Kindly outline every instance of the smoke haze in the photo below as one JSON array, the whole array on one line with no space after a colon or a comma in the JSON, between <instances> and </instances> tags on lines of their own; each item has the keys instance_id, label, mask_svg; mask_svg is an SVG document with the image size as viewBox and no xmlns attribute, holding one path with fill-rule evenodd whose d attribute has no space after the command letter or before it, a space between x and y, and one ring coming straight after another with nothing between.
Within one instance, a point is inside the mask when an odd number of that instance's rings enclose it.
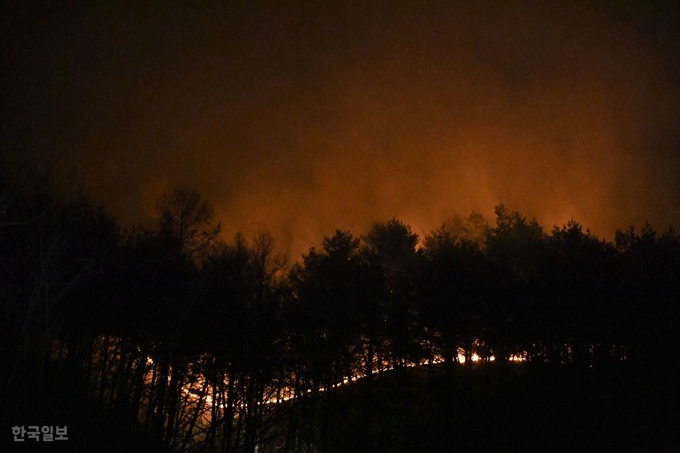
<instances>
[{"instance_id":1,"label":"smoke haze","mask_svg":"<svg viewBox=\"0 0 680 453\"><path fill-rule=\"evenodd\" d=\"M519 2L516 6L500 2L453 7L449 2L339 2L311 5L301 2L178 5L119 3L99 7L16 2L3 11L2 28L3 151L7 168L14 174L48 173L65 193L84 190L109 207L125 225L150 219L156 197L176 184L193 186L213 204L228 240L237 230L248 234L265 227L296 257L339 227L364 234L374 222L398 217L423 236L454 214L464 215L475 209L491 218L494 205L501 202L536 219L547 229L574 217L598 235L612 240L615 229L649 221L659 229L680 222L680 114L678 9L673 3L615 2Z\"/></svg>"}]
</instances>

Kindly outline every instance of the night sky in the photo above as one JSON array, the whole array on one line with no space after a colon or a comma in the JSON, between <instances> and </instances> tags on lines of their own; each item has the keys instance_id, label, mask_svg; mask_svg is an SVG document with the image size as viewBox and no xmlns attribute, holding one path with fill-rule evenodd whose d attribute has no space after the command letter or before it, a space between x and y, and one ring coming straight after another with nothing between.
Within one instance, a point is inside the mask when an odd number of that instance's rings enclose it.
<instances>
[{"instance_id":1,"label":"night sky","mask_svg":"<svg viewBox=\"0 0 680 453\"><path fill-rule=\"evenodd\" d=\"M176 184L193 186L212 202L227 240L239 229L248 235L267 227L294 258L337 228L366 233L372 223L397 217L425 235L452 216L478 211L492 218L494 205L501 202L536 219L547 229L575 217L599 236L612 240L615 229L649 221L659 229L680 221L680 9L675 2L474 2L363 2L129 2L36 2L3 2L0 26L1 147L5 172L22 181L39 181L47 174L67 197L84 191L110 208L125 226L152 218L155 199Z\"/></svg>"}]
</instances>

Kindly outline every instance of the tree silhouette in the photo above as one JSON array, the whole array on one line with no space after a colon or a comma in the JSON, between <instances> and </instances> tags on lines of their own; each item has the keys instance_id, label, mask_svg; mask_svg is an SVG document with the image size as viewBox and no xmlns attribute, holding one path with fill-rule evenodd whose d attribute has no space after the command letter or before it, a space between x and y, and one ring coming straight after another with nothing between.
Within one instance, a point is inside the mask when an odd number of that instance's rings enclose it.
<instances>
[{"instance_id":1,"label":"tree silhouette","mask_svg":"<svg viewBox=\"0 0 680 453\"><path fill-rule=\"evenodd\" d=\"M417 325L415 313L417 305L416 283L418 260L416 248L418 241L418 235L412 232L409 226L394 218L387 222L375 224L367 235L363 238L366 245L362 249L362 253L367 262L379 269L383 276L387 297L382 303L387 322L383 327L385 336L389 342L392 367L403 367L408 360L418 361L421 355L419 349L421 336Z\"/></svg>"},{"instance_id":2,"label":"tree silhouette","mask_svg":"<svg viewBox=\"0 0 680 453\"><path fill-rule=\"evenodd\" d=\"M331 440L339 435L340 421L344 410L343 405L339 405L332 392L321 395L320 390L328 390L358 374L366 374L368 381L364 397L370 399L370 382L375 369L375 357L379 342L377 325L380 321L378 301L381 295L379 276L359 252L359 239L354 238L349 231L337 230L332 237L326 237L323 242L323 253L312 249L304 256L302 265L296 267L291 274L295 297L291 314L291 340L296 357L302 359L298 384L300 392L310 392L315 397L307 402L317 406L301 406L312 419L302 420L306 423L313 421L318 427L307 432L308 438L317 439L322 451L329 450ZM364 406L363 421L370 418ZM368 434L364 432L360 437L364 443Z\"/></svg>"},{"instance_id":3,"label":"tree silhouette","mask_svg":"<svg viewBox=\"0 0 680 453\"><path fill-rule=\"evenodd\" d=\"M177 187L161 196L156 205L160 230L159 237L169 242L169 247L178 257L192 261L203 259L210 253L221 228L219 223L215 226L211 225L213 221L213 211L209 204L195 190L183 187Z\"/></svg>"},{"instance_id":4,"label":"tree silhouette","mask_svg":"<svg viewBox=\"0 0 680 453\"><path fill-rule=\"evenodd\" d=\"M613 343L606 320L617 308L608 304L610 298L607 293L610 289L608 275L610 270L613 250L604 243L591 235L589 231L583 232L581 225L572 219L561 228L554 227L548 241L549 251L545 269L550 271L543 276L542 281L549 288L550 300L543 309L550 317L545 328L545 333L552 332L552 347L560 349L560 345L567 345L568 350L562 352L569 359L580 365L589 365L596 348L603 344ZM554 350L553 354L555 361L560 352Z\"/></svg>"},{"instance_id":5,"label":"tree silhouette","mask_svg":"<svg viewBox=\"0 0 680 453\"><path fill-rule=\"evenodd\" d=\"M426 260L422 287L423 297L423 314L428 330L435 333L431 337L433 342L437 347L437 354L444 358L446 372L451 376L453 369L453 363L458 360L458 347L463 348L467 365L470 366L474 340L481 332L481 321L484 313L485 293L483 285L484 269L483 255L476 242L471 242L465 239L459 240L444 225L426 238L424 252Z\"/></svg>"},{"instance_id":6,"label":"tree silhouette","mask_svg":"<svg viewBox=\"0 0 680 453\"><path fill-rule=\"evenodd\" d=\"M487 232L486 252L492 274L488 277L490 282L489 288L491 292L487 300L491 303L487 306L488 322L488 335L496 353L496 360L502 363L507 355L517 349L527 346L528 341L525 334L530 329L527 318L533 309L528 306L530 299L527 295L538 274L545 245L543 230L536 220L529 221L518 211L512 212L502 204L495 206L496 226Z\"/></svg>"},{"instance_id":7,"label":"tree silhouette","mask_svg":"<svg viewBox=\"0 0 680 453\"><path fill-rule=\"evenodd\" d=\"M546 234L537 222L498 204L492 229L480 214L452 218L420 242L407 224L396 219L376 224L361 239L339 229L290 268L269 233L261 232L248 241L239 233L232 242L222 242L208 202L192 189L176 188L158 200L156 229L133 228L121 235L115 219L88 200L63 201L44 191L31 192L2 183L0 191L0 401L9 424L45 418L55 408L75 426L105 424L90 435L100 443L112 425L132 434L112 448L141 444L138 448L162 452L361 451L417 449L479 451L494 450L512 435L548 451L563 445L581 447L574 434L599 436L592 448L658 450L673 442L672 430L677 424L680 357L680 236L672 227L660 234L650 225L617 231L614 242L601 241L574 219ZM522 353L528 364L510 364L507 358ZM457 364L460 352L466 357L464 368ZM483 359L474 365L473 352Z\"/></svg>"}]
</instances>

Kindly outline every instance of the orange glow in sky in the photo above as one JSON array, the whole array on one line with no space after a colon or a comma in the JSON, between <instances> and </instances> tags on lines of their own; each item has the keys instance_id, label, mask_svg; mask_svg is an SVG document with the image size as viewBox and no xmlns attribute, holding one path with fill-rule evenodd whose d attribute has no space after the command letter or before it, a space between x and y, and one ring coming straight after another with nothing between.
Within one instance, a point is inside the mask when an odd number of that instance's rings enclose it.
<instances>
[{"instance_id":1,"label":"orange glow in sky","mask_svg":"<svg viewBox=\"0 0 680 453\"><path fill-rule=\"evenodd\" d=\"M118 6L86 6L5 16L2 23L6 41L0 63L3 73L3 141L10 174L48 174L67 195L86 191L111 208L125 225L150 221L156 197L174 185L191 185L213 203L227 240L240 230L248 236L265 227L294 258L338 228L366 234L372 223L398 217L422 236L454 215L467 215L473 210L492 217L494 205L501 202L539 220L546 230L575 218L599 236L612 239L615 229L650 221L660 229L680 221L680 156L680 89L677 83L679 43L674 38L678 20L674 7L599 2L475 5L438 1L423 9L414 4L346 3L330 8L295 1L255 8L249 1L213 7L191 8L187 5L141 6L132 12Z\"/></svg>"}]
</instances>

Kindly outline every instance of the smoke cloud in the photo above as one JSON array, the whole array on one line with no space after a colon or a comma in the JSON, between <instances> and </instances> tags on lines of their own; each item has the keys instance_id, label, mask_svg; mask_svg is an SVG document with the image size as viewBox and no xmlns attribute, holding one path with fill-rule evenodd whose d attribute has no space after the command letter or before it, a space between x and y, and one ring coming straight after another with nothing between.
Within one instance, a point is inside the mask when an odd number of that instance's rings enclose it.
<instances>
[{"instance_id":1,"label":"smoke cloud","mask_svg":"<svg viewBox=\"0 0 680 453\"><path fill-rule=\"evenodd\" d=\"M365 234L372 223L398 217L423 236L454 214L465 215L474 210L490 217L499 201L536 219L547 229L575 218L599 236L612 239L615 229L649 221L660 229L680 222L680 114L678 8L671 3L599 2L452 5L448 2L305 3L167 5L72 6L18 2L2 17L2 88L7 100L2 108L4 163L14 173L49 173L66 194L85 190L112 210L126 224L149 221L157 197L174 185L191 185L211 201L227 236L267 228L295 258L339 227Z\"/></svg>"}]
</instances>

